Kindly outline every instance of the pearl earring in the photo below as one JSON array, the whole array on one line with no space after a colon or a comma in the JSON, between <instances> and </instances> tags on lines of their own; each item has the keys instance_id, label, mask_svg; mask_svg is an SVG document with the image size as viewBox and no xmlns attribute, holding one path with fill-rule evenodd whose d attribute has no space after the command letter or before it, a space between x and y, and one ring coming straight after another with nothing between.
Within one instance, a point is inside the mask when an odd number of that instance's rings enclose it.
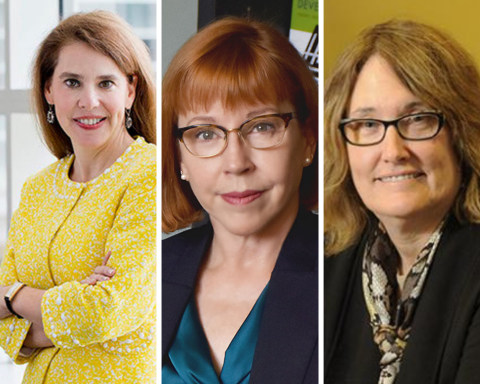
<instances>
[{"instance_id":1,"label":"pearl earring","mask_svg":"<svg viewBox=\"0 0 480 384\"><path fill-rule=\"evenodd\" d=\"M311 161L311 158L309 157L308 156L305 160L305 161L308 165Z\"/></svg>"},{"instance_id":2,"label":"pearl earring","mask_svg":"<svg viewBox=\"0 0 480 384\"><path fill-rule=\"evenodd\" d=\"M180 178L185 181L187 180L186 174L185 176L181 170L180 172Z\"/></svg>"}]
</instances>

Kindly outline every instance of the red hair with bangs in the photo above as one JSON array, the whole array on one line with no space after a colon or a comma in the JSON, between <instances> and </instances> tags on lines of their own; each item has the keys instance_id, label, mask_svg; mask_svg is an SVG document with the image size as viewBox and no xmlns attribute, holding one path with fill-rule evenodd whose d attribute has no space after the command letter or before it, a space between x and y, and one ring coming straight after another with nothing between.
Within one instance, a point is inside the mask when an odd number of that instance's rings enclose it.
<instances>
[{"instance_id":1,"label":"red hair with bangs","mask_svg":"<svg viewBox=\"0 0 480 384\"><path fill-rule=\"evenodd\" d=\"M202 208L195 197L188 183L181 180L180 175L178 142L174 135L179 115L195 110L207 109L220 99L225 108L232 110L239 106L245 106L261 103L279 104L288 101L294 106L303 132L307 139L316 142L318 138L318 87L305 62L288 40L272 27L260 22L240 18L228 17L211 24L187 41L174 57L163 79L162 92L162 230L167 233L183 228L202 218ZM311 210L318 208L318 157L316 151L312 164L304 169L300 190L301 204Z\"/></svg>"}]
</instances>

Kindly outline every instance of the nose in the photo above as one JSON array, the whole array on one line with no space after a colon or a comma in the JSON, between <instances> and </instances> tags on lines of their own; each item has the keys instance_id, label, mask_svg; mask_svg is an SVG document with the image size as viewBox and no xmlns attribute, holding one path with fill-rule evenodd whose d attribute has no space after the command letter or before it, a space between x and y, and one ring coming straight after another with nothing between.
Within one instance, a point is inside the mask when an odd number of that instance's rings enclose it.
<instances>
[{"instance_id":1,"label":"nose","mask_svg":"<svg viewBox=\"0 0 480 384\"><path fill-rule=\"evenodd\" d=\"M86 110L92 110L97 107L99 106L99 98L96 91L93 88L89 87L84 87L84 88L80 94L79 93L79 98L78 103L79 107Z\"/></svg>"},{"instance_id":2,"label":"nose","mask_svg":"<svg viewBox=\"0 0 480 384\"><path fill-rule=\"evenodd\" d=\"M250 150L241 137L239 131L230 131L228 134L228 142L227 146L222 154L224 172L238 175L246 173L253 170L254 166L249 155Z\"/></svg>"},{"instance_id":3,"label":"nose","mask_svg":"<svg viewBox=\"0 0 480 384\"><path fill-rule=\"evenodd\" d=\"M388 127L386 131L384 139L382 142L382 160L386 162L391 162L396 163L401 162L405 160L409 157L409 153L406 142L398 133L397 129L393 125Z\"/></svg>"}]
</instances>

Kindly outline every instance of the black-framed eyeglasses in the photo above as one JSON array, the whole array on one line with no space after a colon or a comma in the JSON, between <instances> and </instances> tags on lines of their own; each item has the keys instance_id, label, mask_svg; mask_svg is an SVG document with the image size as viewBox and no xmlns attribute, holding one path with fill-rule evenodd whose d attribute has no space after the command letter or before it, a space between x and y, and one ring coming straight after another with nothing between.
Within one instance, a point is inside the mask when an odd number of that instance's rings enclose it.
<instances>
[{"instance_id":1,"label":"black-framed eyeglasses","mask_svg":"<svg viewBox=\"0 0 480 384\"><path fill-rule=\"evenodd\" d=\"M202 124L189 126L181 128L177 128L176 133L177 137L185 146L188 151L195 156L203 158L213 157L223 152L228 143L228 133L236 130L244 143L255 149L265 149L274 147L281 143L285 136L286 130L290 121L297 117L293 111L292 113L268 114L255 117L244 122L240 127L229 130L221 126L212 124Z\"/></svg>"},{"instance_id":2,"label":"black-framed eyeglasses","mask_svg":"<svg viewBox=\"0 0 480 384\"><path fill-rule=\"evenodd\" d=\"M339 127L345 140L351 145L362 146L376 145L385 139L387 128L393 125L402 139L413 141L420 141L432 139L438 134L444 125L445 119L441 113L435 112L423 112L406 115L394 120L387 121L383 120L367 118L363 119L344 119L340 121Z\"/></svg>"}]
</instances>

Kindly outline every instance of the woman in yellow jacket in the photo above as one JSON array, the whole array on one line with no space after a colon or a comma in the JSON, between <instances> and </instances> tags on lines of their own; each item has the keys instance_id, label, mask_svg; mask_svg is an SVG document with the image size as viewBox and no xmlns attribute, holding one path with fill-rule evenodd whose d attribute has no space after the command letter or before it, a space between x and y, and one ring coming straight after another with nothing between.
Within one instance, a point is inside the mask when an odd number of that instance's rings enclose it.
<instances>
[{"instance_id":1,"label":"woman in yellow jacket","mask_svg":"<svg viewBox=\"0 0 480 384\"><path fill-rule=\"evenodd\" d=\"M6 253L0 271L0 304L0 344L16 363L28 363L23 383L42 384L61 383L153 383L155 379L155 200L156 181L155 152L155 91L148 51L123 20L107 12L94 12L72 16L59 24L44 41L38 50L33 69L34 103L44 140L58 161L27 180L23 188L20 206L12 218Z\"/></svg>"}]
</instances>

